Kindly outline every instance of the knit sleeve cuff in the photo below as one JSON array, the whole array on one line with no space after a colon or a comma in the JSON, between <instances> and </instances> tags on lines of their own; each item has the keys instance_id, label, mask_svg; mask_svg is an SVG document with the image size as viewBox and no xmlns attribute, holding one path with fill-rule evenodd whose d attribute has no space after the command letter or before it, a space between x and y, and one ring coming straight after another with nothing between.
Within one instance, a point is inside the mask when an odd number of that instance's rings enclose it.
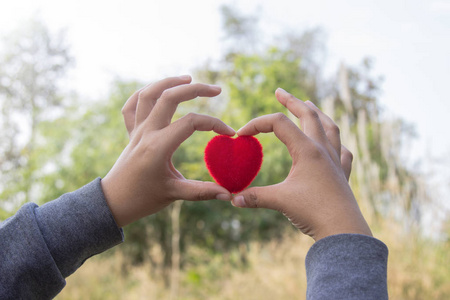
<instances>
[{"instance_id":1,"label":"knit sleeve cuff","mask_svg":"<svg viewBox=\"0 0 450 300\"><path fill-rule=\"evenodd\" d=\"M321 239L312 246L307 255L306 260L306 269L308 285L307 290L307 299L388 299L387 288L387 265L388 249L384 243L372 237L358 234L340 234Z\"/></svg>"},{"instance_id":2,"label":"knit sleeve cuff","mask_svg":"<svg viewBox=\"0 0 450 300\"><path fill-rule=\"evenodd\" d=\"M124 241L123 231L118 227L108 206L101 187L101 179L97 178L96 180L73 192L62 195L61 197L36 208L35 212L39 227L50 252L62 275L67 277L83 264L85 260L92 256L102 252Z\"/></svg>"}]
</instances>

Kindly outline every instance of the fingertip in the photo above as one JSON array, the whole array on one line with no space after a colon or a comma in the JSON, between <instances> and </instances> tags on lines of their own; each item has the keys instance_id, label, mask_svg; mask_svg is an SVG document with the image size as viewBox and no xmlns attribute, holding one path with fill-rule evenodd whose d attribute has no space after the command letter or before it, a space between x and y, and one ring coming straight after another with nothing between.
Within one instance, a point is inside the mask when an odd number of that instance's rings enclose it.
<instances>
[{"instance_id":1,"label":"fingertip","mask_svg":"<svg viewBox=\"0 0 450 300\"><path fill-rule=\"evenodd\" d=\"M220 193L221 194L217 194L215 198L218 200L225 201L229 201L231 200L231 196L230 194Z\"/></svg>"},{"instance_id":2,"label":"fingertip","mask_svg":"<svg viewBox=\"0 0 450 300\"><path fill-rule=\"evenodd\" d=\"M286 98L291 94L287 92L287 91L280 87L275 91L275 95L277 99L282 105L286 107L288 99Z\"/></svg>"},{"instance_id":3,"label":"fingertip","mask_svg":"<svg viewBox=\"0 0 450 300\"><path fill-rule=\"evenodd\" d=\"M241 134L241 133L246 126L245 124L244 126L243 126L236 131L236 133L239 137Z\"/></svg>"},{"instance_id":4,"label":"fingertip","mask_svg":"<svg viewBox=\"0 0 450 300\"><path fill-rule=\"evenodd\" d=\"M231 200L232 196L232 194L224 187L220 185L213 181L197 181L195 182L200 182L210 187L210 188L215 190L215 194L216 195L224 194L229 196L229 200ZM213 193L214 193L214 192L210 192Z\"/></svg>"},{"instance_id":5,"label":"fingertip","mask_svg":"<svg viewBox=\"0 0 450 300\"><path fill-rule=\"evenodd\" d=\"M227 135L231 137L235 135L236 133L236 131L231 127L227 125L226 124L228 134Z\"/></svg>"},{"instance_id":6,"label":"fingertip","mask_svg":"<svg viewBox=\"0 0 450 300\"><path fill-rule=\"evenodd\" d=\"M275 92L276 94L281 95L289 95L289 93L287 91L280 87L278 87Z\"/></svg>"},{"instance_id":7,"label":"fingertip","mask_svg":"<svg viewBox=\"0 0 450 300\"><path fill-rule=\"evenodd\" d=\"M249 132L249 130L246 126L246 128L242 128L237 131L237 135L240 136L254 136L256 133Z\"/></svg>"},{"instance_id":8,"label":"fingertip","mask_svg":"<svg viewBox=\"0 0 450 300\"><path fill-rule=\"evenodd\" d=\"M260 116L260 117L253 119L243 126L236 132L238 136L253 136L258 134L260 132L256 130L255 125L255 124L259 122L261 118L263 118L266 116Z\"/></svg>"},{"instance_id":9,"label":"fingertip","mask_svg":"<svg viewBox=\"0 0 450 300\"><path fill-rule=\"evenodd\" d=\"M210 89L214 92L218 94L220 94L222 90L222 88L220 86L216 85L209 85Z\"/></svg>"},{"instance_id":10,"label":"fingertip","mask_svg":"<svg viewBox=\"0 0 450 300\"><path fill-rule=\"evenodd\" d=\"M232 202L233 206L243 208L247 207L246 204L244 197L245 196L239 195L233 197Z\"/></svg>"},{"instance_id":11,"label":"fingertip","mask_svg":"<svg viewBox=\"0 0 450 300\"><path fill-rule=\"evenodd\" d=\"M220 200L229 201L231 200L232 196L228 190L214 182L208 181L187 180L180 183L180 190L182 191L181 195L177 195L178 198L193 201L200 201L216 199Z\"/></svg>"},{"instance_id":12,"label":"fingertip","mask_svg":"<svg viewBox=\"0 0 450 300\"><path fill-rule=\"evenodd\" d=\"M191 76L186 74L187 75L182 75L178 77L183 81L191 82L192 81L192 77Z\"/></svg>"},{"instance_id":13,"label":"fingertip","mask_svg":"<svg viewBox=\"0 0 450 300\"><path fill-rule=\"evenodd\" d=\"M216 128L214 127L213 126L212 130L217 133L223 135L229 136L231 137L235 135L236 133L236 131L231 127L220 120L216 119L219 123L221 125Z\"/></svg>"},{"instance_id":14,"label":"fingertip","mask_svg":"<svg viewBox=\"0 0 450 300\"><path fill-rule=\"evenodd\" d=\"M246 126L242 127L235 133L239 136L245 136L245 130L246 132L245 127Z\"/></svg>"}]
</instances>

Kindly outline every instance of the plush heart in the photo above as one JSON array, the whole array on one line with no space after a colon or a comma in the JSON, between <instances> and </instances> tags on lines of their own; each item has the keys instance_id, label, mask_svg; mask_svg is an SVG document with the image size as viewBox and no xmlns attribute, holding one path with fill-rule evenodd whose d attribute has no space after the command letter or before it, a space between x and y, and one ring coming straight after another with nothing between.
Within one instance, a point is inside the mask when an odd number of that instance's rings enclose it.
<instances>
[{"instance_id":1,"label":"plush heart","mask_svg":"<svg viewBox=\"0 0 450 300\"><path fill-rule=\"evenodd\" d=\"M262 147L259 141L252 136L241 136L234 139L228 136L220 135L213 138L207 145L205 149L205 154L204 158L209 172L218 184L224 187L233 194L241 191L247 187L255 178L261 167L263 155L262 151Z\"/></svg>"}]
</instances>

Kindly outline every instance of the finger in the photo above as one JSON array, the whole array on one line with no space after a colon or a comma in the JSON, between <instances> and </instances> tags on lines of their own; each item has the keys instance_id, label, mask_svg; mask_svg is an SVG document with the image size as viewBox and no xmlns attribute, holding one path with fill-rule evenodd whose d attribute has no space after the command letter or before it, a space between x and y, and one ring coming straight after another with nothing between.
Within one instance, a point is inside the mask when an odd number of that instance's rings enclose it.
<instances>
[{"instance_id":1,"label":"finger","mask_svg":"<svg viewBox=\"0 0 450 300\"><path fill-rule=\"evenodd\" d=\"M139 96L139 94L142 89L136 91L126 102L121 111L124 119L125 125L129 135L131 135L130 134L134 128L135 124L135 117L137 104Z\"/></svg>"},{"instance_id":2,"label":"finger","mask_svg":"<svg viewBox=\"0 0 450 300\"><path fill-rule=\"evenodd\" d=\"M309 100L304 103L307 105L312 109L317 112L318 115L324 129L327 137L336 152L338 156L337 157L341 157L341 149L340 130L339 128L333 120L328 116L324 113L316 106L310 101Z\"/></svg>"},{"instance_id":3,"label":"finger","mask_svg":"<svg viewBox=\"0 0 450 300\"><path fill-rule=\"evenodd\" d=\"M320 121L318 114L303 102L287 92L281 88L278 88L275 93L277 100L283 105L300 120L300 122L303 132L309 137L323 144L327 141L326 137L325 132Z\"/></svg>"},{"instance_id":4,"label":"finger","mask_svg":"<svg viewBox=\"0 0 450 300\"><path fill-rule=\"evenodd\" d=\"M353 155L346 147L342 145L341 148L341 165L348 182L350 176L352 167Z\"/></svg>"},{"instance_id":5,"label":"finger","mask_svg":"<svg viewBox=\"0 0 450 300\"><path fill-rule=\"evenodd\" d=\"M255 135L261 133L273 132L279 140L285 144L292 157L301 144L304 144L310 140L287 116L282 113L276 113L259 117L252 120L243 127L237 131L238 136Z\"/></svg>"},{"instance_id":6,"label":"finger","mask_svg":"<svg viewBox=\"0 0 450 300\"><path fill-rule=\"evenodd\" d=\"M231 136L235 135L235 130L230 127L223 122L219 119L210 116L193 113L190 113L171 124L164 130L167 130L167 135L166 133L168 144L168 151L172 152L176 150L182 142L192 135L196 131L213 131L219 134L227 135Z\"/></svg>"},{"instance_id":7,"label":"finger","mask_svg":"<svg viewBox=\"0 0 450 300\"><path fill-rule=\"evenodd\" d=\"M169 125L179 103L193 99L200 96L205 97L211 97L216 96L221 93L221 88L217 86L197 83L198 84L192 84L179 86L168 89L165 90L155 105L148 119L150 129L160 129Z\"/></svg>"},{"instance_id":8,"label":"finger","mask_svg":"<svg viewBox=\"0 0 450 300\"><path fill-rule=\"evenodd\" d=\"M142 89L139 93L138 97L138 101L136 111L136 119L135 124L137 125L143 122L147 118L154 106L157 101L165 90L184 84L189 84L192 79L189 75L185 75L177 77L169 77L149 85Z\"/></svg>"},{"instance_id":9,"label":"finger","mask_svg":"<svg viewBox=\"0 0 450 300\"><path fill-rule=\"evenodd\" d=\"M216 199L225 200L231 200L231 195L228 190L221 186L215 183L211 182L206 182L191 180L177 180L174 185L174 196L176 199L180 199L192 201L196 201Z\"/></svg>"},{"instance_id":10,"label":"finger","mask_svg":"<svg viewBox=\"0 0 450 300\"><path fill-rule=\"evenodd\" d=\"M233 197L232 204L237 207L248 208L265 208L277 210L282 210L281 204L275 195L279 194L278 191L281 184L277 184L269 186L261 187L254 187L246 189Z\"/></svg>"}]
</instances>

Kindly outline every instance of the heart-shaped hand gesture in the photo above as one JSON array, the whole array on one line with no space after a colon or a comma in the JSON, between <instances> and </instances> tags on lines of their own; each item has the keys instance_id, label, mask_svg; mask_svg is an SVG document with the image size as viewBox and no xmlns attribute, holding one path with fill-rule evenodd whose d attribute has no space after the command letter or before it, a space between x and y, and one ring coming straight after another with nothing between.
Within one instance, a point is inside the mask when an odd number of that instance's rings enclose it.
<instances>
[{"instance_id":1,"label":"heart-shaped hand gesture","mask_svg":"<svg viewBox=\"0 0 450 300\"><path fill-rule=\"evenodd\" d=\"M172 123L171 119L179 103L193 99L199 96L212 97L218 95L221 91L220 87L203 84L190 84L191 76L183 76L165 79L150 85L137 92L128 100L123 109L125 123L130 136L130 142L111 170L102 181L102 187L108 204L117 223L121 227L143 217L157 212L177 199L194 200L220 199L229 201L232 196L229 192L238 192L247 186L258 172L262 156L261 149L257 147L256 164L247 165L248 172L246 183L240 178L229 180L221 169L227 168L236 173L230 164L225 161L217 168L208 166L214 177L222 186L212 182L204 182L185 179L176 169L171 162L172 155L182 142L188 138L195 130L206 131L212 130L221 135L233 136L236 132L217 118L191 113ZM267 208L278 210L285 214L301 231L317 240L330 235L340 233L359 233L372 235L361 213L347 181L351 170L351 153L342 146L340 140L339 129L334 122L310 102L305 103L279 88L276 94L278 101L290 110L300 121L302 131L282 113L262 116L251 121L238 131L239 138L233 140L226 137L219 137L220 143L233 141L231 149L243 141L254 141L250 136L265 132L273 132L287 147L293 162L291 170L287 178L279 184L263 187L255 187L244 190L233 198L233 204L238 207ZM211 147L212 151L207 156L214 162L214 153L222 148Z\"/></svg>"},{"instance_id":2,"label":"heart-shaped hand gesture","mask_svg":"<svg viewBox=\"0 0 450 300\"><path fill-rule=\"evenodd\" d=\"M180 144L196 131L213 131L219 134L233 136L236 132L220 120L209 116L190 113L171 124L171 120L179 103L193 99L199 96L208 97L217 96L221 91L220 87L203 84L190 84L191 80L190 76L168 78L147 86L134 94L127 102L122 110L126 126L130 136L130 141L109 173L101 181L106 200L119 227L124 226L143 217L157 212L177 199L192 200L203 200L212 199L231 200L231 195L228 190L212 182L204 182L185 179L181 173L173 166L171 159L173 154Z\"/></svg>"}]
</instances>

